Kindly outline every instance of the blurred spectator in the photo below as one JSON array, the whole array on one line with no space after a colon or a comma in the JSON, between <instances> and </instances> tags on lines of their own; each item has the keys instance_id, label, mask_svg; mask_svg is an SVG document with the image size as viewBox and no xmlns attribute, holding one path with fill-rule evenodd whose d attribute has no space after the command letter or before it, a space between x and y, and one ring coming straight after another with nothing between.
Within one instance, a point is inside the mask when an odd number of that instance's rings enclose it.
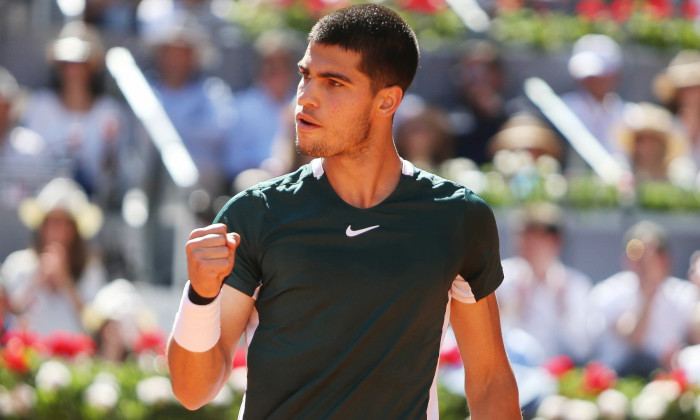
<instances>
[{"instance_id":1,"label":"blurred spectator","mask_svg":"<svg viewBox=\"0 0 700 420\"><path fill-rule=\"evenodd\" d=\"M273 141L272 148L271 157L265 160L260 168L247 169L237 175L233 185L233 192L237 193L257 183L295 170L304 164L309 163L312 159L312 157L302 154L296 149L296 120L294 114L296 106L296 97L288 102L287 109L283 109L278 117L279 119L280 128L277 132Z\"/></svg>"},{"instance_id":2,"label":"blurred spectator","mask_svg":"<svg viewBox=\"0 0 700 420\"><path fill-rule=\"evenodd\" d=\"M155 60L155 70L148 79L156 94L190 154L200 173L200 184L211 194L218 194L224 190L224 179L222 165L222 150L225 132L231 118L230 109L230 90L221 79L206 77L204 70L215 52L205 31L195 23L181 22L176 24L162 27L158 32L146 39Z\"/></svg>"},{"instance_id":3,"label":"blurred spectator","mask_svg":"<svg viewBox=\"0 0 700 420\"><path fill-rule=\"evenodd\" d=\"M11 326L35 331L44 334L57 330L82 332L80 314L85 304L91 301L98 291L106 282L106 274L98 254L88 241L101 227L102 213L98 207L90 202L79 185L67 178L56 178L44 187L35 198L27 198L19 207L19 218L36 233L31 247L14 252L7 257L1 268L3 287L7 295L11 310L15 315Z\"/></svg>"},{"instance_id":4,"label":"blurred spectator","mask_svg":"<svg viewBox=\"0 0 700 420\"><path fill-rule=\"evenodd\" d=\"M487 40L472 40L463 45L459 51L457 64L454 70L455 81L460 100L459 105L450 111L450 119L453 126L455 141L455 152L458 156L467 157L479 165L486 163L490 160L487 151L487 143L500 129L507 119L506 105L504 96L505 78L504 71L499 49L495 44Z\"/></svg>"},{"instance_id":5,"label":"blurred spectator","mask_svg":"<svg viewBox=\"0 0 700 420\"><path fill-rule=\"evenodd\" d=\"M525 151L529 153L535 162L540 157L544 155L550 156L556 159L561 163L563 159L563 150L561 142L555 132L551 129L542 121L536 117L525 113L520 113L512 116L488 143L488 153L491 158L498 152L502 150L517 151Z\"/></svg>"},{"instance_id":6,"label":"blurred spectator","mask_svg":"<svg viewBox=\"0 0 700 420\"><path fill-rule=\"evenodd\" d=\"M692 320L688 340L689 344L700 345L700 302L697 302L693 311ZM688 280L700 289L700 249L691 254L688 275ZM700 359L697 363L700 369Z\"/></svg>"},{"instance_id":7,"label":"blurred spectator","mask_svg":"<svg viewBox=\"0 0 700 420\"><path fill-rule=\"evenodd\" d=\"M60 169L60 162L52 155L44 139L37 133L19 125L18 122L25 95L12 74L4 68L0 66L0 203L14 209L22 199L34 194L42 186Z\"/></svg>"},{"instance_id":8,"label":"blurred spectator","mask_svg":"<svg viewBox=\"0 0 700 420\"><path fill-rule=\"evenodd\" d=\"M538 342L545 360L560 355L567 355L579 363L586 361L591 347L586 327L587 319L587 310L585 298L591 287L591 281L586 275L564 264L561 260L563 241L563 211L552 203L541 202L528 205L514 213L515 256L502 261L504 272L504 281L497 293L504 332L507 336L510 331L518 329L528 333Z\"/></svg>"},{"instance_id":9,"label":"blurred spectator","mask_svg":"<svg viewBox=\"0 0 700 420\"><path fill-rule=\"evenodd\" d=\"M637 375L646 376L659 367L670 368L670 363L688 336L691 314L700 296L696 285L672 276L672 261L668 235L663 227L648 221L642 221L632 226L624 235L625 270L618 273L594 286L590 296L591 311L594 317L593 332L597 338L596 355L599 360L612 367L621 375Z\"/></svg>"},{"instance_id":10,"label":"blurred spectator","mask_svg":"<svg viewBox=\"0 0 700 420\"><path fill-rule=\"evenodd\" d=\"M248 86L252 80L248 63L253 59L254 54L250 45L248 33L239 26L233 23L229 16L235 8L234 2L215 0L141 0L137 12L138 32L141 39L147 39L166 28L186 21L191 24L195 24L206 32L217 53L213 60L208 63L208 70L211 74L224 80L226 84L233 87L237 90Z\"/></svg>"},{"instance_id":11,"label":"blurred spectator","mask_svg":"<svg viewBox=\"0 0 700 420\"><path fill-rule=\"evenodd\" d=\"M51 42L47 50L47 56L54 72L53 89L39 91L31 95L24 117L26 127L39 133L57 155L69 159L74 166L73 177L99 205L119 201L123 179L119 166L120 153L126 148L127 117L120 104L104 92L104 52L98 33L92 28L79 21L74 21L65 25L56 39Z\"/></svg>"},{"instance_id":12,"label":"blurred spectator","mask_svg":"<svg viewBox=\"0 0 700 420\"><path fill-rule=\"evenodd\" d=\"M563 94L562 99L565 103L603 147L616 158L624 160L618 145L614 140L613 130L616 125L621 120L625 103L616 92L621 72L622 54L620 47L613 39L605 35L597 34L590 34L582 36L574 45L568 65L569 74L577 84L577 88L573 91ZM583 163L578 156L570 156L568 166L576 169L582 167Z\"/></svg>"},{"instance_id":13,"label":"blurred spectator","mask_svg":"<svg viewBox=\"0 0 700 420\"><path fill-rule=\"evenodd\" d=\"M85 327L96 339L98 355L104 359L118 362L123 360L134 351L134 346L140 334L157 330L155 314L146 305L138 291L131 282L125 279L115 279L101 288L92 302L85 307L82 316Z\"/></svg>"},{"instance_id":14,"label":"blurred spectator","mask_svg":"<svg viewBox=\"0 0 700 420\"><path fill-rule=\"evenodd\" d=\"M690 154L694 162L696 170L700 168L700 52L693 50L683 50L676 55L665 70L654 79L653 86L654 92L659 100L667 106L675 115L690 144Z\"/></svg>"},{"instance_id":15,"label":"blurred spectator","mask_svg":"<svg viewBox=\"0 0 700 420\"><path fill-rule=\"evenodd\" d=\"M233 181L238 174L247 169L261 168L273 153L273 142L283 128L282 118L294 118L293 113L289 113L288 103L292 99L295 87L299 77L296 64L303 52L303 44L296 34L287 31L271 30L260 35L256 40L254 46L258 59L255 70L256 80L249 88L234 95L236 117L227 137L225 147L225 165L228 178Z\"/></svg>"},{"instance_id":16,"label":"blurred spectator","mask_svg":"<svg viewBox=\"0 0 700 420\"><path fill-rule=\"evenodd\" d=\"M624 113L622 125L617 137L622 150L628 157L636 181L662 180L668 180L669 165L677 158L683 156L687 145L685 140L675 128L671 113L662 107L649 103L629 104Z\"/></svg>"},{"instance_id":17,"label":"blurred spectator","mask_svg":"<svg viewBox=\"0 0 700 420\"><path fill-rule=\"evenodd\" d=\"M418 167L433 172L438 172L439 165L453 156L453 149L454 139L451 132L447 116L441 109L421 103L417 103L403 111L397 120L394 135L397 151L401 157L410 161Z\"/></svg>"},{"instance_id":18,"label":"blurred spectator","mask_svg":"<svg viewBox=\"0 0 700 420\"><path fill-rule=\"evenodd\" d=\"M690 262L688 276L688 280L700 288L700 250L696 251L691 254Z\"/></svg>"},{"instance_id":19,"label":"blurred spectator","mask_svg":"<svg viewBox=\"0 0 700 420\"><path fill-rule=\"evenodd\" d=\"M136 30L136 13L137 7L141 0L91 0L85 2L84 20L88 23L100 29L105 36L123 40L135 34Z\"/></svg>"}]
</instances>

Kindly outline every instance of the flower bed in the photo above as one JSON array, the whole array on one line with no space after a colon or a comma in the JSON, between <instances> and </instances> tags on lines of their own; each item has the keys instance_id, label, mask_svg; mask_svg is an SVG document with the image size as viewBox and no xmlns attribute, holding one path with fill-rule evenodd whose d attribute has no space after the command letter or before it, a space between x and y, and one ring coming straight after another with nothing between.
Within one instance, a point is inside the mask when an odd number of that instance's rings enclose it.
<instances>
[{"instance_id":1,"label":"flower bed","mask_svg":"<svg viewBox=\"0 0 700 420\"><path fill-rule=\"evenodd\" d=\"M593 420L685 420L700 419L700 389L697 385L689 383L684 372L680 370L658 373L652 380L637 377L621 378L611 369L596 361L592 362L581 368L575 368L570 360L563 355L549 361L544 367L557 378L558 390L556 394L544 398L537 411L537 417L542 420L566 419Z\"/></svg>"},{"instance_id":2,"label":"flower bed","mask_svg":"<svg viewBox=\"0 0 700 420\"><path fill-rule=\"evenodd\" d=\"M245 356L239 351L234 361L234 369L229 380L212 402L193 412L186 409L174 398L168 374L163 335L159 333L143 335L133 347L135 352L122 363L109 362L95 357L95 343L90 337L80 334L57 333L42 338L33 333L10 331L3 336L0 352L0 418L11 420L162 420L182 419L216 420L237 418L245 382ZM444 420L463 420L468 414L465 396L451 394L440 388L440 417Z\"/></svg>"}]
</instances>

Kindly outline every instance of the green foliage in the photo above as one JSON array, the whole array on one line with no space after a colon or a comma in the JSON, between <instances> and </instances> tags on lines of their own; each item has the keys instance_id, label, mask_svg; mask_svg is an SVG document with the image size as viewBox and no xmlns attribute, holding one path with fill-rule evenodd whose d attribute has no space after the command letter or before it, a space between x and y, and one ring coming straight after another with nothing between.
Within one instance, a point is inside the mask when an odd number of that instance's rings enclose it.
<instances>
[{"instance_id":1,"label":"green foliage","mask_svg":"<svg viewBox=\"0 0 700 420\"><path fill-rule=\"evenodd\" d=\"M626 22L617 22L609 18L603 18L592 20L581 16L559 12L537 12L530 9L521 9L516 11L500 13L494 21L492 37L504 43L525 45L544 50L556 50L571 44L585 34L594 33L605 34L622 43L631 43L663 49L696 49L700 47L700 35L694 22L681 18L659 18L643 13L634 13Z\"/></svg>"}]
</instances>

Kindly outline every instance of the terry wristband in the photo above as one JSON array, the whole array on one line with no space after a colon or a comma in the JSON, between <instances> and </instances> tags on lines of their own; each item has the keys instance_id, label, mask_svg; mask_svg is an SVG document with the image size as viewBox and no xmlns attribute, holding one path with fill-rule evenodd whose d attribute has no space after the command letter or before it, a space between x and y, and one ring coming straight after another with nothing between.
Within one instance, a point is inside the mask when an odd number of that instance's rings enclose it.
<instances>
[{"instance_id":1,"label":"terry wristband","mask_svg":"<svg viewBox=\"0 0 700 420\"><path fill-rule=\"evenodd\" d=\"M220 322L221 292L211 303L204 305L192 303L189 298L190 282L188 281L185 286L179 308L175 318L173 329L173 338L183 348L191 352L204 352L210 349L216 345L219 339L221 331Z\"/></svg>"}]
</instances>

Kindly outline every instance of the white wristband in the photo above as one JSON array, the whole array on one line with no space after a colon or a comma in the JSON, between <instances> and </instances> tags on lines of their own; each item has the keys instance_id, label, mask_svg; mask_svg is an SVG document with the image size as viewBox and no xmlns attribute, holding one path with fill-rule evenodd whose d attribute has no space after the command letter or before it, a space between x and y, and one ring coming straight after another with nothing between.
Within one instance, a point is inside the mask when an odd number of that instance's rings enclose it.
<instances>
[{"instance_id":1,"label":"white wristband","mask_svg":"<svg viewBox=\"0 0 700 420\"><path fill-rule=\"evenodd\" d=\"M191 352L204 352L210 349L216 345L219 339L221 331L220 321L221 303L221 292L211 303L204 305L198 305L193 303L189 300L188 293L190 282L188 281L185 286L178 311L173 326L173 337L178 344L185 349Z\"/></svg>"}]
</instances>

